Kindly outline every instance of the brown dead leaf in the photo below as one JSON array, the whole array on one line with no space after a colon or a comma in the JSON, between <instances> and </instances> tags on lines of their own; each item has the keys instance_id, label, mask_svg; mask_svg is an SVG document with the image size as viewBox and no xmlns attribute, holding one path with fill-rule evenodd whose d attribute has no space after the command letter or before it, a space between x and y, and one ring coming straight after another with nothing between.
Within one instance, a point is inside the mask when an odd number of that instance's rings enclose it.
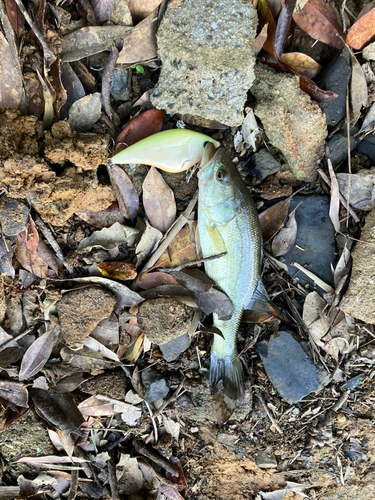
<instances>
[{"instance_id":1,"label":"brown dead leaf","mask_svg":"<svg viewBox=\"0 0 375 500\"><path fill-rule=\"evenodd\" d=\"M127 350L124 356L124 358L128 360L131 364L135 363L138 358L142 352L142 347L144 338L144 334L142 332L138 337L130 346Z\"/></svg>"},{"instance_id":2,"label":"brown dead leaf","mask_svg":"<svg viewBox=\"0 0 375 500\"><path fill-rule=\"evenodd\" d=\"M313 38L335 48L340 49L344 46L343 42L337 35L337 34L344 38L340 16L333 3L329 3L322 0L309 0L300 12L296 12L293 14L293 18L300 28L310 35Z\"/></svg>"},{"instance_id":3,"label":"brown dead leaf","mask_svg":"<svg viewBox=\"0 0 375 500\"><path fill-rule=\"evenodd\" d=\"M282 54L281 61L291 67L299 73L305 76L310 79L314 78L321 72L322 68L316 61L309 56L305 54L298 52L291 52Z\"/></svg>"},{"instance_id":4,"label":"brown dead leaf","mask_svg":"<svg viewBox=\"0 0 375 500\"><path fill-rule=\"evenodd\" d=\"M187 225L178 232L177 236L172 241L168 248L168 250L163 253L153 268L160 267L172 268L196 260L197 257L194 251L193 242L191 238L191 232L189 226ZM197 222L194 222L193 227L193 231L196 231ZM202 258L201 251L197 258Z\"/></svg>"},{"instance_id":5,"label":"brown dead leaf","mask_svg":"<svg viewBox=\"0 0 375 500\"><path fill-rule=\"evenodd\" d=\"M65 364L68 364L79 369L81 371L90 373L94 375L100 374L102 370L111 369L115 366L114 361L105 359L101 354L87 347L80 343L78 344L74 344L74 348L68 347L63 348L60 353L61 357Z\"/></svg>"},{"instance_id":6,"label":"brown dead leaf","mask_svg":"<svg viewBox=\"0 0 375 500\"><path fill-rule=\"evenodd\" d=\"M274 56L276 60L278 58L274 46L275 40L276 24L274 18L270 9L267 4L266 0L259 0L257 6L259 22L258 30L261 32L266 24L268 25L267 32L267 38L263 45L263 49Z\"/></svg>"},{"instance_id":7,"label":"brown dead leaf","mask_svg":"<svg viewBox=\"0 0 375 500\"><path fill-rule=\"evenodd\" d=\"M107 250L112 250L125 243L129 245L133 244L139 231L136 229L122 225L117 222L109 228L104 228L100 231L96 231L89 237L83 239L78 245L77 250L80 253L85 253L90 252L92 248L99 247L103 248Z\"/></svg>"},{"instance_id":8,"label":"brown dead leaf","mask_svg":"<svg viewBox=\"0 0 375 500\"><path fill-rule=\"evenodd\" d=\"M21 364L19 376L20 381L33 377L42 369L49 358L51 354L54 343L55 328L53 328L46 332L33 342L31 346L27 350L24 355Z\"/></svg>"},{"instance_id":9,"label":"brown dead leaf","mask_svg":"<svg viewBox=\"0 0 375 500\"><path fill-rule=\"evenodd\" d=\"M138 269L142 268L151 252L156 248L160 241L163 235L159 230L151 226L147 220L146 223L146 228L136 248L137 266Z\"/></svg>"},{"instance_id":10,"label":"brown dead leaf","mask_svg":"<svg viewBox=\"0 0 375 500\"><path fill-rule=\"evenodd\" d=\"M5 6L7 15L18 39L19 38L24 27L25 19L23 15L16 4L15 0L5 0Z\"/></svg>"},{"instance_id":11,"label":"brown dead leaf","mask_svg":"<svg viewBox=\"0 0 375 500\"><path fill-rule=\"evenodd\" d=\"M361 114L362 107L367 107L368 97L368 89L365 75L361 66L356 57L352 53L351 56L352 70L350 87L351 109L352 112L351 121L354 125L358 120L360 118ZM375 29L375 17L374 19L374 31ZM373 11L375 12L375 8Z\"/></svg>"},{"instance_id":12,"label":"brown dead leaf","mask_svg":"<svg viewBox=\"0 0 375 500\"><path fill-rule=\"evenodd\" d=\"M279 230L284 222L288 214L291 198L290 197L277 203L266 209L266 210L259 214L259 220L263 238L263 242L265 243L271 239Z\"/></svg>"},{"instance_id":13,"label":"brown dead leaf","mask_svg":"<svg viewBox=\"0 0 375 500\"><path fill-rule=\"evenodd\" d=\"M350 252L346 246L345 247L341 255L339 260L333 273L334 284L335 290L336 290L340 283L343 278L348 276L350 272L352 263L352 258Z\"/></svg>"},{"instance_id":14,"label":"brown dead leaf","mask_svg":"<svg viewBox=\"0 0 375 500\"><path fill-rule=\"evenodd\" d=\"M98 212L94 212L87 210L81 211L77 211L74 213L84 221L100 229L112 226L116 222L123 224L125 223L125 219L121 212L117 203L113 202L106 210Z\"/></svg>"},{"instance_id":15,"label":"brown dead leaf","mask_svg":"<svg viewBox=\"0 0 375 500\"><path fill-rule=\"evenodd\" d=\"M370 175L362 170L357 174L338 173L337 178L340 186L340 190L344 197L350 201L350 205L357 209L368 211L375 208L375 196L374 183Z\"/></svg>"},{"instance_id":16,"label":"brown dead leaf","mask_svg":"<svg viewBox=\"0 0 375 500\"><path fill-rule=\"evenodd\" d=\"M294 245L297 235L297 223L295 217L295 213L299 205L289 214L288 222L285 225L275 236L272 242L272 254L276 257L284 255L291 250Z\"/></svg>"},{"instance_id":17,"label":"brown dead leaf","mask_svg":"<svg viewBox=\"0 0 375 500\"><path fill-rule=\"evenodd\" d=\"M151 289L161 285L177 285L176 281L170 274L156 271L157 272L152 272L144 274L140 279L136 281L137 286L145 290Z\"/></svg>"},{"instance_id":18,"label":"brown dead leaf","mask_svg":"<svg viewBox=\"0 0 375 500\"><path fill-rule=\"evenodd\" d=\"M161 4L162 0L129 0L128 6L131 13L134 25L138 24L138 23L144 19L149 15Z\"/></svg>"},{"instance_id":19,"label":"brown dead leaf","mask_svg":"<svg viewBox=\"0 0 375 500\"><path fill-rule=\"evenodd\" d=\"M121 281L131 280L136 278L137 274L135 270L135 266L133 264L124 262L117 262L98 262L97 266L103 276L114 279L123 280Z\"/></svg>"},{"instance_id":20,"label":"brown dead leaf","mask_svg":"<svg viewBox=\"0 0 375 500\"><path fill-rule=\"evenodd\" d=\"M331 196L330 203L329 216L331 220L336 232L340 232L340 222L339 218L340 200L340 196L339 185L334 171L331 162L328 158L328 166L330 175L331 183Z\"/></svg>"},{"instance_id":21,"label":"brown dead leaf","mask_svg":"<svg viewBox=\"0 0 375 500\"><path fill-rule=\"evenodd\" d=\"M29 391L32 399L39 412L46 420L54 425L63 432L68 433L80 434L80 426L84 421L82 416L72 398L70 395L58 393L50 389L48 391L40 389L30 388Z\"/></svg>"},{"instance_id":22,"label":"brown dead leaf","mask_svg":"<svg viewBox=\"0 0 375 500\"><path fill-rule=\"evenodd\" d=\"M355 50L361 50L369 43L375 40L375 8L372 8L369 12L360 17L349 30L346 37L346 43Z\"/></svg>"},{"instance_id":23,"label":"brown dead leaf","mask_svg":"<svg viewBox=\"0 0 375 500\"><path fill-rule=\"evenodd\" d=\"M113 154L116 154L123 150L126 146L130 146L135 143L149 136L161 131L163 123L164 115L165 114L163 110L151 109L132 119L129 123L121 132L118 136L115 142L115 148Z\"/></svg>"},{"instance_id":24,"label":"brown dead leaf","mask_svg":"<svg viewBox=\"0 0 375 500\"><path fill-rule=\"evenodd\" d=\"M111 360L116 362L120 362L120 361L117 355L112 351L95 339L91 337L86 337L79 342L83 344L83 345L92 350Z\"/></svg>"},{"instance_id":25,"label":"brown dead leaf","mask_svg":"<svg viewBox=\"0 0 375 500\"><path fill-rule=\"evenodd\" d=\"M254 50L254 55L257 56L262 49L266 40L267 40L268 34L268 23L265 23L260 32L256 37L253 44Z\"/></svg>"},{"instance_id":26,"label":"brown dead leaf","mask_svg":"<svg viewBox=\"0 0 375 500\"><path fill-rule=\"evenodd\" d=\"M121 212L125 219L130 220L134 220L137 215L139 204L139 197L132 182L127 174L119 165L112 164L107 167L112 187L114 193L121 211Z\"/></svg>"},{"instance_id":27,"label":"brown dead leaf","mask_svg":"<svg viewBox=\"0 0 375 500\"><path fill-rule=\"evenodd\" d=\"M162 176L155 167L151 167L143 183L143 202L146 213L150 221L151 225L160 231L164 234L167 231L174 221L176 216L176 205L173 192L164 180Z\"/></svg>"},{"instance_id":28,"label":"brown dead leaf","mask_svg":"<svg viewBox=\"0 0 375 500\"><path fill-rule=\"evenodd\" d=\"M61 59L62 62L70 62L80 60L84 58L110 49L113 43L113 40L120 38L127 39L134 29L130 27L108 25L106 26L91 26L79 29L63 37Z\"/></svg>"},{"instance_id":29,"label":"brown dead leaf","mask_svg":"<svg viewBox=\"0 0 375 500\"><path fill-rule=\"evenodd\" d=\"M157 58L157 53L156 34L158 23L157 11L154 11L134 28L132 32L125 42L124 47L118 59L117 64L123 64L130 65L140 63L146 63Z\"/></svg>"},{"instance_id":30,"label":"brown dead leaf","mask_svg":"<svg viewBox=\"0 0 375 500\"><path fill-rule=\"evenodd\" d=\"M0 109L18 109L23 95L23 86L22 75L14 61L15 54L13 54L10 45L1 31L0 32L0 58L1 62L0 81Z\"/></svg>"},{"instance_id":31,"label":"brown dead leaf","mask_svg":"<svg viewBox=\"0 0 375 500\"><path fill-rule=\"evenodd\" d=\"M26 387L22 384L8 380L0 380L0 397L5 400L8 401L16 406L27 408L28 406L28 393Z\"/></svg>"}]
</instances>

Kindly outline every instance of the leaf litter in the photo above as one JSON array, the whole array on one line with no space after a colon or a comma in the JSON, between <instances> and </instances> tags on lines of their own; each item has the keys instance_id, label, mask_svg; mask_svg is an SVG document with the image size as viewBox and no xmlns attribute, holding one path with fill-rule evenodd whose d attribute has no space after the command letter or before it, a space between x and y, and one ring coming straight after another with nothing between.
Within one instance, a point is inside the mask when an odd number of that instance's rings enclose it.
<instances>
[{"instance_id":1,"label":"leaf litter","mask_svg":"<svg viewBox=\"0 0 375 500\"><path fill-rule=\"evenodd\" d=\"M149 182L150 197L164 207L158 211L139 200L135 185L142 186L141 167L127 169L127 175L119 165L108 171L113 189L106 191L100 209L82 205L79 192L70 223L50 226L52 238L30 222L26 233L16 233L17 246L4 235L1 256L3 301L0 309L5 334L0 361L3 370L0 391L4 409L2 420L7 433L35 411L21 412L33 402L38 412L56 432L50 435L61 456L45 453L38 458L25 451L23 457L10 458L2 441L1 446L6 462L22 462L49 469L47 481L63 481L79 499L90 481L97 494L105 488L101 477L93 479L86 461L101 465L101 473L109 477L109 490L116 492L116 473L120 491L128 494L133 486L130 470L136 478L137 490L149 482L167 498L182 498L186 493L186 484L171 482L177 467L172 450L180 456L186 474L188 495L195 498L217 494L217 498L237 498L234 486L244 495L243 475L247 476L247 494L270 498L277 494L320 492L311 475L299 485L286 481L293 469L280 467L284 459L295 460L297 468L311 461L306 470L321 462L315 448L304 448L305 434L319 437L319 419L333 412L333 431L320 443L345 450L340 460L329 464L340 482L347 482L350 458L345 455L347 444L340 440L340 432L356 425L364 454L371 436L366 423L356 418L362 413L361 398L371 399L371 390L365 378L353 400L351 391L339 414L333 407L345 393L338 382L326 387L327 398L312 394L309 401L287 406L274 392L255 353L240 355L247 371L254 374L267 402L268 414L258 400L238 408L227 426L223 420L220 439L213 424L209 393L204 383L209 364L210 337L190 331L190 345L174 360L167 363L164 352L147 338L140 327L143 317L135 305L150 302L139 294L154 293L154 300L174 298L196 308L190 327L201 333L210 328L210 312L230 311L227 297L185 264L202 265L193 207L185 214L188 198L178 195L179 185L168 180L173 198ZM42 121L28 124L15 114L3 115L10 139L4 151L6 161L14 161L15 155L34 154L53 115L57 121L67 94L66 118L72 104L101 90L100 68L108 62L108 55L97 52L112 47L112 38L97 45L99 34L120 28L97 25L112 17L116 2L92 2L95 14L84 1L76 12L74 6L52 6L63 41L63 60L79 57L72 65L54 59L57 53L53 26L45 42L46 30L38 30L36 20L22 27L22 16L12 20L17 35L31 27L42 46L42 60L28 69L35 84L35 111ZM323 297L311 288L299 288L281 265L273 270L277 259L267 259L264 271L268 291L279 307L290 309L295 322L294 331L313 345L313 355L326 364L334 380L341 371L342 382L367 374L373 358L371 343L374 326L359 323L338 309L350 278L351 258L349 246L343 250L336 266L332 262L333 280ZM141 26L121 28L129 57L128 65L145 61L143 76L133 67L131 98L123 107L111 97L110 103L122 122L122 134L101 115L93 130L128 146L175 123L159 109L144 113L137 102L142 95L149 95L158 81L145 64L155 64L155 3L129 2L135 24L150 16ZM67 284L106 286L118 298L115 310L79 342L62 343L56 338L60 320L56 307ZM324 70L328 61L300 48L293 53L287 24L291 19L289 11L276 18L281 5L263 2L259 11L265 11L259 45L281 58L280 68L300 75L301 85L319 100L334 97L311 81L321 65ZM347 171L345 162L337 170L332 186L335 228L346 213L341 196L347 196L356 218L350 219L347 241L361 240L358 223L373 207L373 177L367 166ZM287 200L263 210L260 219L267 248L282 261L300 230L295 221L296 209L290 213ZM361 54L354 54L351 99L354 121L362 129L360 133L371 133L371 113L366 123L362 118L372 98L363 75ZM305 9L311 16L305 30L318 40L342 31L332 4L308 3ZM259 146L255 136L264 131L249 111L241 131L239 166L242 174L251 149ZM233 452L254 456L267 445L276 454L281 476L266 473L249 461L235 462ZM343 38L349 46L365 48L373 35L365 22L371 10L362 15ZM237 131L222 126L210 131L212 121L187 116L186 121L230 145ZM241 348L256 342L258 328L264 337L286 326L264 323L259 326L246 324L241 327ZM145 401L142 371L151 365L159 375L152 382L153 397L163 395L158 403ZM85 399L95 405L107 404L108 414L86 416L86 423L77 408ZM132 231L127 235L105 241L95 229L111 228L115 223ZM42 219L50 223L47 210L34 203L35 186L29 183L32 218L37 206ZM90 25L68 33L72 8L76 17L82 16ZM48 187L56 181L38 166L36 177ZM99 183L92 178L92 188L99 198L105 173L98 171ZM87 276L88 264L100 267L107 277ZM35 307L30 309L25 298L30 286L36 294ZM110 459L106 449L120 441L122 451ZM49 210L57 214L62 211L50 190ZM31 486L40 485L43 476L28 472ZM315 193L326 188L319 180L308 187ZM50 167L54 162L39 148L40 159ZM9 48L13 44L2 18L2 25ZM125 400L131 386L138 402ZM337 483L327 476L328 490L338 489ZM24 94L20 84L16 82L17 100ZM275 440L276 428L282 428L285 436ZM53 248L60 248L58 262L53 259ZM212 464L213 454L216 469L208 471L204 464ZM40 10L36 18L42 27L45 22ZM255 192L255 200L261 207L263 196ZM105 150L97 165L104 164L108 154ZM43 306L53 304L43 320ZM292 182L280 173L282 186ZM94 385L93 393L87 392L87 380ZM295 459L296 445L304 451ZM204 320L196 304L208 315ZM134 42L140 35L145 45ZM119 382L109 383L106 374ZM61 158L61 168L70 168ZM215 290L215 300L206 298ZM64 274L61 261L70 272ZM34 281L27 286L26 275ZM69 36L73 43L67 52ZM94 239L80 243L92 234ZM152 105L149 97L142 104ZM83 109L83 121L89 114ZM76 43L81 36L85 44Z\"/></svg>"}]
</instances>

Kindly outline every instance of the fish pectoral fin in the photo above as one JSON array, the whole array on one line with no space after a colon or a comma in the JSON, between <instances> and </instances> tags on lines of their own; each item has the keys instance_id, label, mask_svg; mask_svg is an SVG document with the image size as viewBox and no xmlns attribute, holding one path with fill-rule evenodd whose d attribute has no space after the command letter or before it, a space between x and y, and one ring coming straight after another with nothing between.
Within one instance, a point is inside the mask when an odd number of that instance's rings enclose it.
<instances>
[{"instance_id":1,"label":"fish pectoral fin","mask_svg":"<svg viewBox=\"0 0 375 500\"><path fill-rule=\"evenodd\" d=\"M251 299L245 308L243 320L256 323L274 319L282 319L281 311L275 306L269 297L261 279L259 279L256 291L254 293ZM251 310L250 314L246 313Z\"/></svg>"},{"instance_id":2,"label":"fish pectoral fin","mask_svg":"<svg viewBox=\"0 0 375 500\"><path fill-rule=\"evenodd\" d=\"M227 252L227 249L223 239L219 231L215 225L206 228L207 233L208 232L210 240L210 250L211 256L219 255Z\"/></svg>"}]
</instances>

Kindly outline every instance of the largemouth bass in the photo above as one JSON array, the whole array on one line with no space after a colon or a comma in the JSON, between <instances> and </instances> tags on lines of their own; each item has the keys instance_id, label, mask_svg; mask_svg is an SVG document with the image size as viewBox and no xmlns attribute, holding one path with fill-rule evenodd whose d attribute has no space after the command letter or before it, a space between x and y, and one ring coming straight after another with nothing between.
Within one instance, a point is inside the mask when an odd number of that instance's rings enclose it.
<instances>
[{"instance_id":1,"label":"largemouth bass","mask_svg":"<svg viewBox=\"0 0 375 500\"><path fill-rule=\"evenodd\" d=\"M233 400L242 400L244 391L243 372L237 349L237 333L244 308L261 310L261 303L269 300L260 278L262 254L262 238L258 215L249 191L233 163L222 148L219 148L209 162L201 166L199 174L198 222L200 244L204 258L227 252L223 257L205 262L205 271L229 297L234 305L234 314L229 321L220 320L214 314L214 325L222 331L223 338L215 334L211 352L210 383L214 392L221 380L223 384L223 392Z\"/></svg>"}]
</instances>

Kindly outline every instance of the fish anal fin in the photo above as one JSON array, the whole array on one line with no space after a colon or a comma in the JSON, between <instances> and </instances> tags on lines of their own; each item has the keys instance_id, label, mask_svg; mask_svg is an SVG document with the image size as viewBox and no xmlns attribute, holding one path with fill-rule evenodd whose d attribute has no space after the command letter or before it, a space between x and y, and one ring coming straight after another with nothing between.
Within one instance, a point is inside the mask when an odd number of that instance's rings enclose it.
<instances>
[{"instance_id":1,"label":"fish anal fin","mask_svg":"<svg viewBox=\"0 0 375 500\"><path fill-rule=\"evenodd\" d=\"M246 305L244 313L244 321L255 323L259 323L267 321L271 321L275 319L282 319L281 311L275 306L269 297L261 279L259 279L257 288L248 304Z\"/></svg>"}]
</instances>

